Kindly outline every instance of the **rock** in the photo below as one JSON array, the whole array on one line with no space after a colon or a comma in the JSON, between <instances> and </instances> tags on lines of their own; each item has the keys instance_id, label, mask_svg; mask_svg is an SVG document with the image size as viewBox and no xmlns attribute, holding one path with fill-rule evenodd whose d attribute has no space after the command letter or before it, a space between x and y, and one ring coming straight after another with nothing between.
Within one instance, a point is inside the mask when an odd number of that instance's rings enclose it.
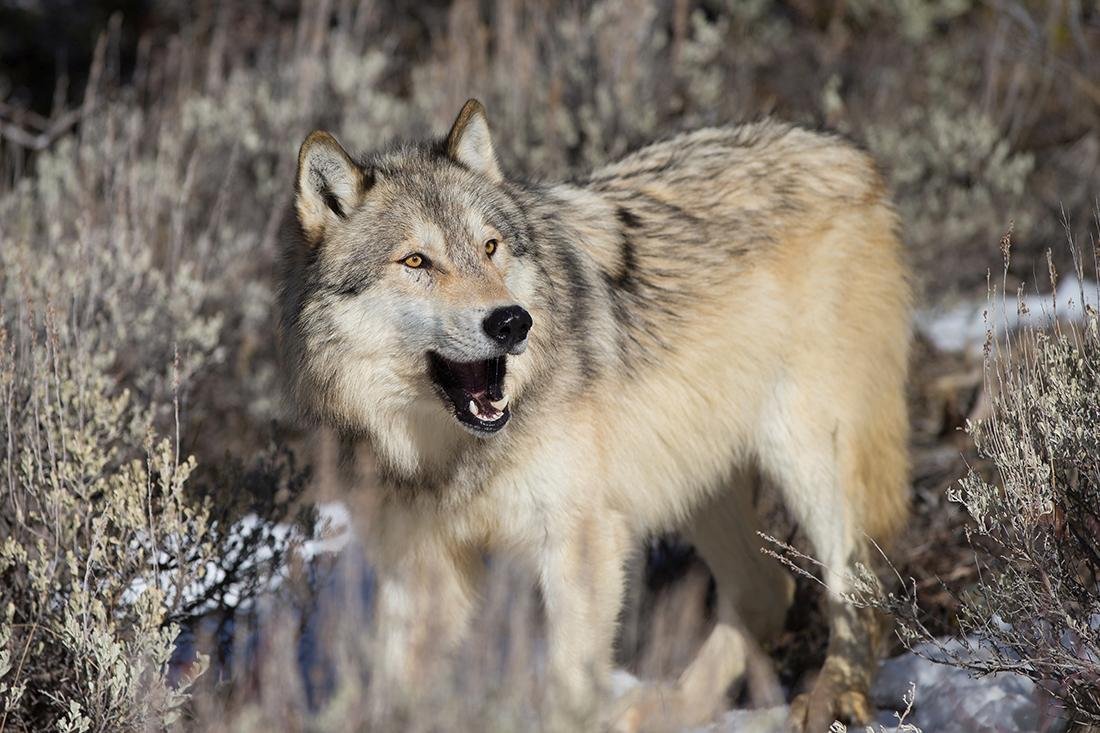
<instances>
[{"instance_id":1,"label":"rock","mask_svg":"<svg viewBox=\"0 0 1100 733\"><path fill-rule=\"evenodd\" d=\"M1032 733L1040 730L1055 731L1064 729L1064 725L1051 724L1049 706L1045 710L1038 690L1031 680L1011 672L972 678L966 671L930 660L942 657L942 653L934 645L923 645L917 648L928 659L913 653L907 653L883 662L872 693L873 703L887 710L904 710L903 697L912 682L917 688L912 712L907 721L930 733ZM957 642L947 641L943 645L954 652L965 653Z\"/></svg>"},{"instance_id":2,"label":"rock","mask_svg":"<svg viewBox=\"0 0 1100 733\"><path fill-rule=\"evenodd\" d=\"M897 713L906 709L905 694L915 684L915 701L905 723L915 726L925 733L1058 733L1065 730L1065 723L1054 719L1053 710L1044 704L1034 683L1022 676L1006 673L973 678L965 671L930 660L942 657L942 652L934 645L923 645L917 649L929 660L911 651L882 662L871 696L879 711L875 727L866 730L886 732L913 730L898 727ZM785 733L788 706L730 710L709 726L693 729L687 733ZM627 672L620 671L615 674L615 690L620 695L640 683ZM957 641L945 641L942 646L954 652L966 653Z\"/></svg>"}]
</instances>

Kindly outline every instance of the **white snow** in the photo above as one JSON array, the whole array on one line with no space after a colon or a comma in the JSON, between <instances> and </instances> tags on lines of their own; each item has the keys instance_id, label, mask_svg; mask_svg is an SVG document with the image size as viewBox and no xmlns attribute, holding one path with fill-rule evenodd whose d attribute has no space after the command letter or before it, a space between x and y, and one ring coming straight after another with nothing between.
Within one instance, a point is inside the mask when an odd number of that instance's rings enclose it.
<instances>
[{"instance_id":1,"label":"white snow","mask_svg":"<svg viewBox=\"0 0 1100 733\"><path fill-rule=\"evenodd\" d=\"M303 560L310 560L319 554L340 552L354 537L348 507L342 502L335 501L317 503L318 521L316 536L300 542L296 551ZM255 565L270 561L274 553L272 545L281 546L300 540L297 529L293 525L282 523L273 526L270 535L271 545L258 547L250 563ZM224 579L224 573L216 563L207 561L204 575L200 580L183 588L182 593L186 603L202 597L206 591ZM228 532L231 537L242 538L256 531L261 519L255 514L247 514L235 522ZM131 604L151 586L146 577L139 577L134 579L120 601L124 604ZM170 573L162 573L157 576L161 590L169 594L175 591L175 576ZM251 598L244 601L237 597L235 588L231 585L225 592L225 602L231 606L246 607ZM272 575L268 589L273 590L281 584L283 576L279 571ZM161 552L161 560L165 562L170 558ZM162 537L162 544L168 540Z\"/></svg>"},{"instance_id":2,"label":"white snow","mask_svg":"<svg viewBox=\"0 0 1100 733\"><path fill-rule=\"evenodd\" d=\"M319 520L319 537L305 542L299 551L303 558L310 559L319 554L340 552L354 538L355 534L352 528L350 511L344 503L339 501L317 503L317 509Z\"/></svg>"},{"instance_id":3,"label":"white snow","mask_svg":"<svg viewBox=\"0 0 1100 733\"><path fill-rule=\"evenodd\" d=\"M1100 312L1100 284L1091 280L1082 281L1072 274L1061 278L1055 293L1026 295L1018 301L1012 294L1002 303L989 301L985 299L964 302L945 308L919 310L916 316L916 326L940 351L961 352L980 355L989 330L999 338L1026 325L1041 326L1055 316L1064 321L1081 322L1085 315L1085 304Z\"/></svg>"}]
</instances>

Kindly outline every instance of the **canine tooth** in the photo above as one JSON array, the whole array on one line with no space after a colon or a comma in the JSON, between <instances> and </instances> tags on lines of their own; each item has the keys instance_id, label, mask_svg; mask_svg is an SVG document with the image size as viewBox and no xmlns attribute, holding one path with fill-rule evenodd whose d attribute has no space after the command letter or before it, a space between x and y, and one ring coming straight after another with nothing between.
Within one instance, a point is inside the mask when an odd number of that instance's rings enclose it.
<instances>
[{"instance_id":1,"label":"canine tooth","mask_svg":"<svg viewBox=\"0 0 1100 733\"><path fill-rule=\"evenodd\" d=\"M490 404L498 411L503 411L509 402L509 396L505 395L501 400L495 401L491 401Z\"/></svg>"},{"instance_id":2,"label":"canine tooth","mask_svg":"<svg viewBox=\"0 0 1100 733\"><path fill-rule=\"evenodd\" d=\"M469 409L472 414L477 417L481 417L480 416L476 402L472 399L469 404Z\"/></svg>"}]
</instances>

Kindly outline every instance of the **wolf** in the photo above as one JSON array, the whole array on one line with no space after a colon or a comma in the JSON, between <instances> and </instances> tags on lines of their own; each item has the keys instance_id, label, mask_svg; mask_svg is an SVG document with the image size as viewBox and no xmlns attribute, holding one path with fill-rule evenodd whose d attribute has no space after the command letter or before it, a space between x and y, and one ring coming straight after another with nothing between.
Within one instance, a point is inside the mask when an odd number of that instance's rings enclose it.
<instances>
[{"instance_id":1,"label":"wolf","mask_svg":"<svg viewBox=\"0 0 1100 733\"><path fill-rule=\"evenodd\" d=\"M745 643L777 634L793 595L790 575L763 552L752 497L762 479L775 486L824 566L830 638L826 661L812 688L791 703L792 729L823 732L834 719L865 724L872 714L867 695L877 655L875 619L845 602L857 564L868 563L871 543L886 544L904 523L908 511L906 382L910 331L910 286L895 213L875 164L864 152L839 138L770 119L685 133L643 148L572 183L546 184L504 175L482 104L470 99L445 137L352 158L329 132L312 132L300 148L293 206L294 230L283 259L280 343L288 392L303 418L365 441L377 464L378 623L386 630L378 663L400 682L418 621L410 600L414 585L430 586L433 644L457 644L475 605L485 552L511 553L537 577L546 615L548 692L564 729L658 729L703 722L719 710L728 687L744 672ZM605 701L628 559L643 535L677 529L693 542L715 577L718 621L694 661L677 681L648 687L615 706Z\"/></svg>"}]
</instances>

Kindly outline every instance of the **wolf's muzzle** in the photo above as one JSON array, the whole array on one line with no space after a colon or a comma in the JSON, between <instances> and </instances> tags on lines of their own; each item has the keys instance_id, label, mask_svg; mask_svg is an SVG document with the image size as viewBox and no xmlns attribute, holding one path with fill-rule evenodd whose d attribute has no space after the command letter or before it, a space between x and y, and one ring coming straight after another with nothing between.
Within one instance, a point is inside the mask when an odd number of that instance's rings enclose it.
<instances>
[{"instance_id":1,"label":"wolf's muzzle","mask_svg":"<svg viewBox=\"0 0 1100 733\"><path fill-rule=\"evenodd\" d=\"M483 320L483 329L488 336L509 351L526 339L533 322L529 313L519 305L513 305L495 309Z\"/></svg>"}]
</instances>

